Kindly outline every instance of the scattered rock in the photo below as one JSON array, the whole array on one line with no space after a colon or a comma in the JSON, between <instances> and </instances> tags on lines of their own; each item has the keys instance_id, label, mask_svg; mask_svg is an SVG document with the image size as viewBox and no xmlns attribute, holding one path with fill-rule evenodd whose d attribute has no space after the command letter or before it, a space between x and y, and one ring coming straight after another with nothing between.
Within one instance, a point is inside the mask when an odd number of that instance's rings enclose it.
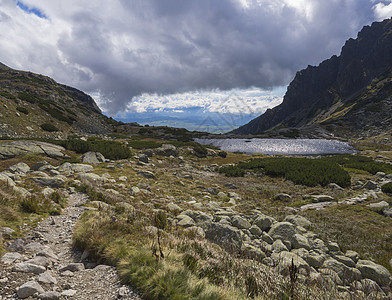
<instances>
[{"instance_id":1,"label":"scattered rock","mask_svg":"<svg viewBox=\"0 0 392 300\"><path fill-rule=\"evenodd\" d=\"M265 231L269 230L269 229L275 221L275 219L271 217L267 216L263 214L258 214L257 217L253 223L254 225L258 226L261 230Z\"/></svg>"},{"instance_id":2,"label":"scattered rock","mask_svg":"<svg viewBox=\"0 0 392 300\"><path fill-rule=\"evenodd\" d=\"M155 177L154 173L153 173L149 171L138 171L137 174L142 176L146 178L154 179Z\"/></svg>"},{"instance_id":3,"label":"scattered rock","mask_svg":"<svg viewBox=\"0 0 392 300\"><path fill-rule=\"evenodd\" d=\"M362 187L362 189L372 190L376 190L378 187L377 183L373 181L370 180L366 182Z\"/></svg>"},{"instance_id":4,"label":"scattered rock","mask_svg":"<svg viewBox=\"0 0 392 300\"><path fill-rule=\"evenodd\" d=\"M312 198L312 202L314 203L327 202L332 202L336 200L332 197L328 195L312 195L311 198Z\"/></svg>"},{"instance_id":5,"label":"scattered rock","mask_svg":"<svg viewBox=\"0 0 392 300\"><path fill-rule=\"evenodd\" d=\"M178 151L176 147L174 145L170 144L164 144L160 147L155 149L155 151L154 151L156 155L167 157L173 156L176 157L178 156Z\"/></svg>"},{"instance_id":6,"label":"scattered rock","mask_svg":"<svg viewBox=\"0 0 392 300\"><path fill-rule=\"evenodd\" d=\"M59 272L63 272L68 271L74 272L83 271L85 268L83 263L72 263L59 269Z\"/></svg>"},{"instance_id":7,"label":"scattered rock","mask_svg":"<svg viewBox=\"0 0 392 300\"><path fill-rule=\"evenodd\" d=\"M212 195L218 195L219 191L215 188L207 188L206 191L207 192L211 194Z\"/></svg>"},{"instance_id":8,"label":"scattered rock","mask_svg":"<svg viewBox=\"0 0 392 300\"><path fill-rule=\"evenodd\" d=\"M89 151L91 152L87 152L82 155L82 163L95 164L97 164L105 162L105 157L99 152L95 152Z\"/></svg>"},{"instance_id":9,"label":"scattered rock","mask_svg":"<svg viewBox=\"0 0 392 300\"><path fill-rule=\"evenodd\" d=\"M304 217L299 215L289 215L285 217L284 222L289 222L297 226L305 227L309 227L311 224L311 222Z\"/></svg>"},{"instance_id":10,"label":"scattered rock","mask_svg":"<svg viewBox=\"0 0 392 300\"><path fill-rule=\"evenodd\" d=\"M276 200L284 201L288 201L292 199L293 198L289 195L284 193L280 193L278 194L273 198Z\"/></svg>"},{"instance_id":11,"label":"scattered rock","mask_svg":"<svg viewBox=\"0 0 392 300\"><path fill-rule=\"evenodd\" d=\"M22 259L22 255L16 252L11 252L4 254L1 259L1 262L5 264L12 264L17 261Z\"/></svg>"},{"instance_id":12,"label":"scattered rock","mask_svg":"<svg viewBox=\"0 0 392 300\"><path fill-rule=\"evenodd\" d=\"M251 226L251 224L245 219L239 216L234 216L231 218L231 222L234 227L241 229L249 229Z\"/></svg>"},{"instance_id":13,"label":"scattered rock","mask_svg":"<svg viewBox=\"0 0 392 300\"><path fill-rule=\"evenodd\" d=\"M292 223L286 222L278 222L271 226L271 228L268 233L273 239L292 240L292 239L297 232L296 228L295 227Z\"/></svg>"},{"instance_id":14,"label":"scattered rock","mask_svg":"<svg viewBox=\"0 0 392 300\"><path fill-rule=\"evenodd\" d=\"M44 300L55 300L60 299L61 294L59 292L53 291L47 291L49 292L45 292L39 295L39 299Z\"/></svg>"},{"instance_id":15,"label":"scattered rock","mask_svg":"<svg viewBox=\"0 0 392 300\"><path fill-rule=\"evenodd\" d=\"M12 271L17 272L29 273L40 274L45 272L47 268L40 266L25 262L20 262L22 263L16 263L12 269Z\"/></svg>"},{"instance_id":16,"label":"scattered rock","mask_svg":"<svg viewBox=\"0 0 392 300\"><path fill-rule=\"evenodd\" d=\"M385 201L383 201L376 203L372 203L368 205L367 206L371 208L381 209L384 208L389 207L389 203Z\"/></svg>"},{"instance_id":17,"label":"scattered rock","mask_svg":"<svg viewBox=\"0 0 392 300\"><path fill-rule=\"evenodd\" d=\"M149 157L147 155L143 154L139 156L138 159L140 162L147 163L149 162Z\"/></svg>"},{"instance_id":18,"label":"scattered rock","mask_svg":"<svg viewBox=\"0 0 392 300\"><path fill-rule=\"evenodd\" d=\"M41 294L44 293L44 289L35 281L33 280L27 282L18 288L17 291L18 298L24 299L25 298L32 296L37 293Z\"/></svg>"},{"instance_id":19,"label":"scattered rock","mask_svg":"<svg viewBox=\"0 0 392 300\"><path fill-rule=\"evenodd\" d=\"M38 276L38 282L44 284L57 284L57 279L54 277L52 275L50 271L46 271Z\"/></svg>"},{"instance_id":20,"label":"scattered rock","mask_svg":"<svg viewBox=\"0 0 392 300\"><path fill-rule=\"evenodd\" d=\"M69 290L64 290L61 294L62 296L71 297L75 295L76 295L77 291L72 289L67 289Z\"/></svg>"},{"instance_id":21,"label":"scattered rock","mask_svg":"<svg viewBox=\"0 0 392 300\"><path fill-rule=\"evenodd\" d=\"M64 148L60 146L38 141L11 141L13 142L8 142L0 144L0 159L6 159L15 157L21 155L30 154L28 153L44 155L49 157L58 158L64 158L69 157L64 154L65 150Z\"/></svg>"},{"instance_id":22,"label":"scattered rock","mask_svg":"<svg viewBox=\"0 0 392 300\"><path fill-rule=\"evenodd\" d=\"M36 183L43 186L46 186L54 188L58 188L64 186L65 182L63 179L54 177L38 177L36 178L31 178L31 180L32 180Z\"/></svg>"},{"instance_id":23,"label":"scattered rock","mask_svg":"<svg viewBox=\"0 0 392 300\"><path fill-rule=\"evenodd\" d=\"M24 175L30 171L30 167L25 163L21 162L9 167L7 170L14 174L17 174Z\"/></svg>"},{"instance_id":24,"label":"scattered rock","mask_svg":"<svg viewBox=\"0 0 392 300\"><path fill-rule=\"evenodd\" d=\"M103 181L103 179L99 175L92 173L80 173L77 178L82 182L88 182L93 183Z\"/></svg>"},{"instance_id":25,"label":"scattered rock","mask_svg":"<svg viewBox=\"0 0 392 300\"><path fill-rule=\"evenodd\" d=\"M361 273L364 278L367 278L373 280L382 286L386 286L391 283L391 276L389 272L386 268L371 261L367 260L359 260L356 265L357 268Z\"/></svg>"}]
</instances>

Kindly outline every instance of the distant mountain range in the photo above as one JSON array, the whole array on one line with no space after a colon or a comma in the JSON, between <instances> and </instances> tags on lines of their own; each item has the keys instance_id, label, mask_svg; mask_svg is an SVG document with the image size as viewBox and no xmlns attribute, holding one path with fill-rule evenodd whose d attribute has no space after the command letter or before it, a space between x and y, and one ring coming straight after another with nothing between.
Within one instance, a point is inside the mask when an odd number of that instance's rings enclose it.
<instances>
[{"instance_id":1,"label":"distant mountain range","mask_svg":"<svg viewBox=\"0 0 392 300\"><path fill-rule=\"evenodd\" d=\"M359 33L357 39L349 39L342 48L340 56L334 56L324 61L318 67L310 66L298 72L288 88L282 103L276 107L268 110L262 115L230 133L237 134L268 134L272 135L281 134L294 137L304 135L354 137L368 137L392 130L392 19L388 19L381 22L376 22L369 26L365 26Z\"/></svg>"}]
</instances>

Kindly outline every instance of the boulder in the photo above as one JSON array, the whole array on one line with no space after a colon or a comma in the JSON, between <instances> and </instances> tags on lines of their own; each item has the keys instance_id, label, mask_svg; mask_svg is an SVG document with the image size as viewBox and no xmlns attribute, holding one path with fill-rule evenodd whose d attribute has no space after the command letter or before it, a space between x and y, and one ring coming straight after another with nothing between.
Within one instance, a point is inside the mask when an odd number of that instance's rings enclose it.
<instances>
[{"instance_id":1,"label":"boulder","mask_svg":"<svg viewBox=\"0 0 392 300\"><path fill-rule=\"evenodd\" d=\"M45 161L41 161L33 164L30 169L32 170L30 171L39 171L41 167L47 166L51 166L48 162L44 160ZM53 165L52 167L54 168Z\"/></svg>"},{"instance_id":2,"label":"boulder","mask_svg":"<svg viewBox=\"0 0 392 300\"><path fill-rule=\"evenodd\" d=\"M20 155L31 154L29 153L43 155L54 158L64 158L69 157L63 153L66 151L63 147L56 145L48 143L37 141L11 141L13 142L8 142L0 144L0 159L6 159L15 157Z\"/></svg>"},{"instance_id":3,"label":"boulder","mask_svg":"<svg viewBox=\"0 0 392 300\"><path fill-rule=\"evenodd\" d=\"M196 225L195 221L190 217L186 215L182 214L181 214L176 217L177 221L178 220L177 224L178 226L187 227L192 227Z\"/></svg>"},{"instance_id":4,"label":"boulder","mask_svg":"<svg viewBox=\"0 0 392 300\"><path fill-rule=\"evenodd\" d=\"M256 236L261 236L263 232L258 226L254 225L252 225L249 229L250 233Z\"/></svg>"},{"instance_id":5,"label":"boulder","mask_svg":"<svg viewBox=\"0 0 392 300\"><path fill-rule=\"evenodd\" d=\"M46 271L38 276L38 282L42 284L57 284L57 279L54 277L52 275L50 271Z\"/></svg>"},{"instance_id":6,"label":"boulder","mask_svg":"<svg viewBox=\"0 0 392 300\"><path fill-rule=\"evenodd\" d=\"M80 173L77 178L82 182L87 182L94 183L98 182L103 181L103 178L100 176L94 173Z\"/></svg>"},{"instance_id":7,"label":"boulder","mask_svg":"<svg viewBox=\"0 0 392 300\"><path fill-rule=\"evenodd\" d=\"M359 258L360 258L358 253L354 251L350 250L347 250L345 254L346 257L348 257L356 263L358 262Z\"/></svg>"},{"instance_id":8,"label":"boulder","mask_svg":"<svg viewBox=\"0 0 392 300\"><path fill-rule=\"evenodd\" d=\"M75 173L85 173L93 171L94 169L91 165L85 164L72 164L67 162L59 166L57 170L62 173L70 174Z\"/></svg>"},{"instance_id":9,"label":"boulder","mask_svg":"<svg viewBox=\"0 0 392 300\"><path fill-rule=\"evenodd\" d=\"M36 281L32 280L25 283L17 289L17 294L18 298L23 299L32 296L37 293L41 294L44 293L44 290Z\"/></svg>"},{"instance_id":10,"label":"boulder","mask_svg":"<svg viewBox=\"0 0 392 300\"><path fill-rule=\"evenodd\" d=\"M377 183L373 181L370 180L366 182L362 187L362 189L372 190L376 190L378 187Z\"/></svg>"},{"instance_id":11,"label":"boulder","mask_svg":"<svg viewBox=\"0 0 392 300\"><path fill-rule=\"evenodd\" d=\"M205 229L211 223L213 219L213 218L211 215L201 211L190 210L186 210L181 213L182 215L186 215L190 217L196 222L197 226L199 226Z\"/></svg>"},{"instance_id":12,"label":"boulder","mask_svg":"<svg viewBox=\"0 0 392 300\"><path fill-rule=\"evenodd\" d=\"M67 271L75 272L82 271L85 269L84 264L82 263L72 263L59 269L60 274L61 273Z\"/></svg>"},{"instance_id":13,"label":"boulder","mask_svg":"<svg viewBox=\"0 0 392 300\"><path fill-rule=\"evenodd\" d=\"M231 222L234 227L241 229L249 229L251 226L251 224L244 218L240 216L236 215L231 218Z\"/></svg>"},{"instance_id":14,"label":"boulder","mask_svg":"<svg viewBox=\"0 0 392 300\"><path fill-rule=\"evenodd\" d=\"M273 253L271 254L271 258L275 263L277 266L279 272L283 274L288 274L291 266L293 264L297 267L300 273L303 274L303 273L307 274L310 272L310 268L306 261L294 253L292 253L287 251L283 251L278 253Z\"/></svg>"},{"instance_id":15,"label":"boulder","mask_svg":"<svg viewBox=\"0 0 392 300\"><path fill-rule=\"evenodd\" d=\"M326 257L323 255L311 252L310 252L306 259L305 259L308 264L312 267L316 268L320 268L323 264L325 260Z\"/></svg>"},{"instance_id":16,"label":"boulder","mask_svg":"<svg viewBox=\"0 0 392 300\"><path fill-rule=\"evenodd\" d=\"M147 155L143 154L139 156L138 159L140 162L147 163L149 162L149 157Z\"/></svg>"},{"instance_id":17,"label":"boulder","mask_svg":"<svg viewBox=\"0 0 392 300\"><path fill-rule=\"evenodd\" d=\"M54 189L47 187L48 188L44 188L41 192L41 194L42 194L46 197L47 197L54 193L55 191Z\"/></svg>"},{"instance_id":18,"label":"boulder","mask_svg":"<svg viewBox=\"0 0 392 300\"><path fill-rule=\"evenodd\" d=\"M167 205L166 207L168 211L176 213L176 212L180 212L182 210L181 207L180 207L176 204L172 202L168 204Z\"/></svg>"},{"instance_id":19,"label":"boulder","mask_svg":"<svg viewBox=\"0 0 392 300\"><path fill-rule=\"evenodd\" d=\"M258 248L246 242L245 241L241 247L241 250L242 254L248 258L253 259L259 260L259 261L263 260L266 256L266 254Z\"/></svg>"},{"instance_id":20,"label":"boulder","mask_svg":"<svg viewBox=\"0 0 392 300\"><path fill-rule=\"evenodd\" d=\"M215 188L207 188L206 191L207 192L213 195L218 195L219 191Z\"/></svg>"},{"instance_id":21,"label":"boulder","mask_svg":"<svg viewBox=\"0 0 392 300\"><path fill-rule=\"evenodd\" d=\"M294 236L297 232L297 230L293 224L288 222L279 222L272 225L271 228L268 233L273 239L280 239L290 241L292 240Z\"/></svg>"},{"instance_id":22,"label":"boulder","mask_svg":"<svg viewBox=\"0 0 392 300\"><path fill-rule=\"evenodd\" d=\"M258 214L257 217L253 223L253 225L254 225L258 226L261 230L266 231L270 229L272 225L272 224L276 222L274 218L267 216L263 214Z\"/></svg>"},{"instance_id":23,"label":"boulder","mask_svg":"<svg viewBox=\"0 0 392 300\"><path fill-rule=\"evenodd\" d=\"M60 299L61 294L59 292L55 291L47 291L49 292L45 292L39 295L39 299L42 300L55 300Z\"/></svg>"},{"instance_id":24,"label":"boulder","mask_svg":"<svg viewBox=\"0 0 392 300\"><path fill-rule=\"evenodd\" d=\"M0 181L2 181L6 183L7 185L12 187L16 186L16 185L12 178L7 175L3 173L0 173Z\"/></svg>"},{"instance_id":25,"label":"boulder","mask_svg":"<svg viewBox=\"0 0 392 300\"><path fill-rule=\"evenodd\" d=\"M243 233L241 230L230 225L213 222L208 227L206 231L206 238L220 245L228 250L235 250L235 249L239 250L242 241Z\"/></svg>"},{"instance_id":26,"label":"boulder","mask_svg":"<svg viewBox=\"0 0 392 300\"><path fill-rule=\"evenodd\" d=\"M9 252L4 254L1 259L1 262L5 264L12 264L17 261L22 259L22 255L16 252Z\"/></svg>"},{"instance_id":27,"label":"boulder","mask_svg":"<svg viewBox=\"0 0 392 300\"><path fill-rule=\"evenodd\" d=\"M154 173L153 173L149 171L138 171L137 174L142 176L146 178L152 179L156 178L155 177Z\"/></svg>"},{"instance_id":28,"label":"boulder","mask_svg":"<svg viewBox=\"0 0 392 300\"><path fill-rule=\"evenodd\" d=\"M154 151L156 155L167 157L173 156L176 157L178 156L178 151L176 147L174 145L170 144L163 144L162 146L158 148Z\"/></svg>"},{"instance_id":29,"label":"boulder","mask_svg":"<svg viewBox=\"0 0 392 300\"><path fill-rule=\"evenodd\" d=\"M311 198L313 203L330 202L332 202L336 200L332 197L328 195L312 195Z\"/></svg>"},{"instance_id":30,"label":"boulder","mask_svg":"<svg viewBox=\"0 0 392 300\"><path fill-rule=\"evenodd\" d=\"M367 260L359 260L356 265L357 268L361 273L364 278L367 278L375 281L376 282L381 286L386 286L390 284L391 282L391 276L389 272L386 268L371 261Z\"/></svg>"},{"instance_id":31,"label":"boulder","mask_svg":"<svg viewBox=\"0 0 392 300\"><path fill-rule=\"evenodd\" d=\"M284 201L288 201L292 199L293 198L289 195L284 193L280 193L276 195L275 195L274 199L277 200Z\"/></svg>"},{"instance_id":32,"label":"boulder","mask_svg":"<svg viewBox=\"0 0 392 300\"><path fill-rule=\"evenodd\" d=\"M97 164L105 162L105 157L99 152L94 152L90 151L85 153L82 155L82 163L95 164Z\"/></svg>"},{"instance_id":33,"label":"boulder","mask_svg":"<svg viewBox=\"0 0 392 300\"><path fill-rule=\"evenodd\" d=\"M40 274L45 272L46 270L46 268L44 267L29 263L25 262L20 262L22 263L16 263L12 269L12 271L17 272L29 273Z\"/></svg>"},{"instance_id":34,"label":"boulder","mask_svg":"<svg viewBox=\"0 0 392 300\"><path fill-rule=\"evenodd\" d=\"M289 215L285 217L284 222L289 222L297 226L305 227L309 227L311 224L311 222L304 217L299 215Z\"/></svg>"},{"instance_id":35,"label":"boulder","mask_svg":"<svg viewBox=\"0 0 392 300\"><path fill-rule=\"evenodd\" d=\"M344 264L332 258L328 258L328 259L324 261L322 267L325 268L332 270L337 273L339 277L342 281L345 284L349 284L353 282L362 278L361 274L358 270L358 269L348 267Z\"/></svg>"},{"instance_id":36,"label":"boulder","mask_svg":"<svg viewBox=\"0 0 392 300\"><path fill-rule=\"evenodd\" d=\"M25 163L22 162L18 163L9 167L7 170L12 173L15 174L24 175L30 171L30 167Z\"/></svg>"},{"instance_id":37,"label":"boulder","mask_svg":"<svg viewBox=\"0 0 392 300\"><path fill-rule=\"evenodd\" d=\"M367 206L371 208L379 209L383 209L384 208L389 207L389 203L385 201L380 201L382 202L372 203L368 205Z\"/></svg>"},{"instance_id":38,"label":"boulder","mask_svg":"<svg viewBox=\"0 0 392 300\"><path fill-rule=\"evenodd\" d=\"M276 253L279 253L285 251L289 251L289 250L280 239L278 239L274 241L272 245L272 251Z\"/></svg>"},{"instance_id":39,"label":"boulder","mask_svg":"<svg viewBox=\"0 0 392 300\"><path fill-rule=\"evenodd\" d=\"M392 207L387 207L383 209L383 215L386 217L392 217Z\"/></svg>"},{"instance_id":40,"label":"boulder","mask_svg":"<svg viewBox=\"0 0 392 300\"><path fill-rule=\"evenodd\" d=\"M26 263L27 263L44 267L46 268L52 265L52 261L47 258L43 256L37 256L33 258L26 261Z\"/></svg>"},{"instance_id":41,"label":"boulder","mask_svg":"<svg viewBox=\"0 0 392 300\"><path fill-rule=\"evenodd\" d=\"M343 255L335 255L334 258L338 261L344 264L349 267L355 267L356 263L350 258Z\"/></svg>"},{"instance_id":42,"label":"boulder","mask_svg":"<svg viewBox=\"0 0 392 300\"><path fill-rule=\"evenodd\" d=\"M339 245L335 242L328 242L326 246L327 246L329 252L339 252L341 251Z\"/></svg>"},{"instance_id":43,"label":"boulder","mask_svg":"<svg viewBox=\"0 0 392 300\"><path fill-rule=\"evenodd\" d=\"M63 179L55 177L34 177L36 178L31 178L31 180L38 184L42 186L45 186L55 188L63 187L65 183L65 182Z\"/></svg>"},{"instance_id":44,"label":"boulder","mask_svg":"<svg viewBox=\"0 0 392 300\"><path fill-rule=\"evenodd\" d=\"M290 241L291 241L292 247L294 249L298 249L303 248L307 250L311 249L307 238L304 236L300 234L294 234Z\"/></svg>"}]
</instances>

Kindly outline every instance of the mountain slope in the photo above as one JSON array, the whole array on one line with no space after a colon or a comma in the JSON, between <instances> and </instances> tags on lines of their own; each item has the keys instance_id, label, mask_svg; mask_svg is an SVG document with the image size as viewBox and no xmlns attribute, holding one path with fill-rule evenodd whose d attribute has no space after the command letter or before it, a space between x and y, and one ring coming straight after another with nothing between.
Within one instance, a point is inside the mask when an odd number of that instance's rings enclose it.
<instances>
[{"instance_id":1,"label":"mountain slope","mask_svg":"<svg viewBox=\"0 0 392 300\"><path fill-rule=\"evenodd\" d=\"M112 132L112 125L117 122L103 115L93 99L86 94L74 88L57 83L49 77L28 72L13 70L0 62L0 136L22 137L45 136L49 136L65 134L74 134L87 133L102 134ZM59 129L51 133L42 129L42 125L46 123L52 125L46 128Z\"/></svg>"},{"instance_id":2,"label":"mountain slope","mask_svg":"<svg viewBox=\"0 0 392 300\"><path fill-rule=\"evenodd\" d=\"M392 130L391 112L392 78L392 19L388 19L381 22L376 22L369 26L365 26L359 33L357 39L349 39L342 49L340 56L334 56L324 61L318 67L310 66L297 73L294 79L290 84L282 102L279 106L268 110L262 115L232 132L236 134L257 134L273 130L277 131L282 128L296 128L300 129L312 127L322 129L341 136L355 136L372 135L381 130Z\"/></svg>"}]
</instances>

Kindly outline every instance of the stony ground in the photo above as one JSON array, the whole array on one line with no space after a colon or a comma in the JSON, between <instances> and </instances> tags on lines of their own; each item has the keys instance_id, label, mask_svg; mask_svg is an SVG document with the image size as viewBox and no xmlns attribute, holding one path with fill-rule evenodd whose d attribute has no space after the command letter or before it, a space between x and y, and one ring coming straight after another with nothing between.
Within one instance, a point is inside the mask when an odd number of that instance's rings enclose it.
<instances>
[{"instance_id":1,"label":"stony ground","mask_svg":"<svg viewBox=\"0 0 392 300\"><path fill-rule=\"evenodd\" d=\"M72 230L78 219L86 208L81 206L87 199L83 194L73 193L68 198L68 206L61 215L51 217L43 221L26 238L15 240L10 247L13 252L6 254L0 264L0 299L9 299L20 298L31 299L37 296L41 299L142 299L128 287L121 284L115 269L110 266L88 262L87 253L77 253L72 248ZM84 263L81 263L83 257Z\"/></svg>"}]
</instances>

